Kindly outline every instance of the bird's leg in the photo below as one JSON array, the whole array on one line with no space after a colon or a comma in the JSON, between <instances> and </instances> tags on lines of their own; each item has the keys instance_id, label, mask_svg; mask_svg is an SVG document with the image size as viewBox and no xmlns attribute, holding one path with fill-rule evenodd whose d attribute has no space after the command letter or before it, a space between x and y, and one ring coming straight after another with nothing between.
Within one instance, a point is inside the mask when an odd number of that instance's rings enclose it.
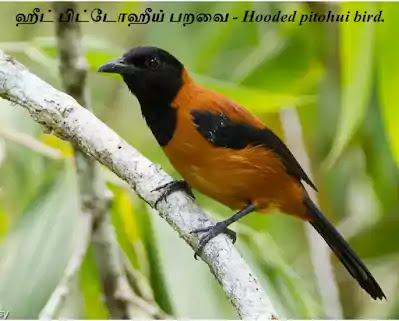
<instances>
[{"instance_id":1,"label":"bird's leg","mask_svg":"<svg viewBox=\"0 0 399 321\"><path fill-rule=\"evenodd\" d=\"M154 205L154 208L156 208L159 202L163 200L166 200L167 196L168 196L172 193L179 190L181 191L185 191L192 199L195 199L195 197L191 189L191 188L185 180L176 180L165 184L158 187L151 191L157 191L164 190L163 194L157 199Z\"/></svg>"},{"instance_id":2,"label":"bird's leg","mask_svg":"<svg viewBox=\"0 0 399 321\"><path fill-rule=\"evenodd\" d=\"M255 206L251 203L244 208L229 218L223 221L217 223L216 225L191 231L191 233L195 233L206 232L206 234L200 239L198 247L194 255L195 260L202 251L205 246L210 240L216 236L221 233L225 233L231 237L234 243L236 239L236 233L233 231L227 228L229 225L255 210Z\"/></svg>"}]
</instances>

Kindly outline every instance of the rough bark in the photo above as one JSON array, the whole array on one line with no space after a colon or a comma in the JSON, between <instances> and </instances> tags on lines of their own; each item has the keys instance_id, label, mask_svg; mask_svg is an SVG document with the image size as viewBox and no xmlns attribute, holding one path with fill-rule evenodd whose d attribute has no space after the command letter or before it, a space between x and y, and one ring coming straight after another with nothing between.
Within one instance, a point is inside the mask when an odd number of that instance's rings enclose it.
<instances>
[{"instance_id":1,"label":"rough bark","mask_svg":"<svg viewBox=\"0 0 399 321\"><path fill-rule=\"evenodd\" d=\"M88 237L81 238L74 253L71 258L63 277L48 301L39 317L46 319L53 319L57 314L69 292L69 288L75 276L79 272L81 264L89 244L92 243L94 255L99 273L106 305L112 319L132 319L133 317L152 318L152 315L140 310L135 303L137 298L131 289L126 275L115 232L109 217L109 206L111 199L111 194L107 189L98 163L93 159L87 156L74 144L75 161L78 174L78 184L81 200L81 211L78 217L78 226L87 226L84 232L88 232ZM82 105L90 110L90 102L87 82L88 64L85 57L79 23L74 22L64 23L57 22L56 26L57 42L60 65L60 75L65 91L73 97ZM55 2L53 6L56 17L68 9L78 10L75 2Z\"/></svg>"}]
</instances>

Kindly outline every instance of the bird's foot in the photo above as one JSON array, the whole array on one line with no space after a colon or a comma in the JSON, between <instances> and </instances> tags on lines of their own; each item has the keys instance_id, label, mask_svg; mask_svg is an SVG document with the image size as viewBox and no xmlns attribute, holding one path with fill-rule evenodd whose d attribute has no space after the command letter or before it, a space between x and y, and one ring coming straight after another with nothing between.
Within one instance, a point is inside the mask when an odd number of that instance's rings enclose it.
<instances>
[{"instance_id":1,"label":"bird's foot","mask_svg":"<svg viewBox=\"0 0 399 321\"><path fill-rule=\"evenodd\" d=\"M227 226L223 220L222 222L218 222L216 225L203 228L194 230L190 232L191 234L198 233L206 233L202 238L201 236L198 246L197 250L195 251L194 258L197 259L198 257L202 252L206 244L212 239L216 236L221 233L225 233L232 239L233 245L236 241L237 237L236 232L233 231L227 228Z\"/></svg>"},{"instance_id":2,"label":"bird's foot","mask_svg":"<svg viewBox=\"0 0 399 321\"><path fill-rule=\"evenodd\" d=\"M151 191L153 192L156 191L164 190L163 194L157 199L154 205L154 208L156 208L159 202L163 200L166 200L167 196L176 191L185 191L192 199L196 199L190 187L186 181L182 180L175 180L160 186Z\"/></svg>"}]
</instances>

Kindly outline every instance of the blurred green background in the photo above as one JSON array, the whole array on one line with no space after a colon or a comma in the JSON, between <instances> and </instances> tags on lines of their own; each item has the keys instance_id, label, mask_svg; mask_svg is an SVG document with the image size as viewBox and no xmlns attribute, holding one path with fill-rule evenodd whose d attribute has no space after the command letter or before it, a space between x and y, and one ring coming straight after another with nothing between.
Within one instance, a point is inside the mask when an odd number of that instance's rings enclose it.
<instances>
[{"instance_id":1,"label":"blurred green background","mask_svg":"<svg viewBox=\"0 0 399 321\"><path fill-rule=\"evenodd\" d=\"M283 137L279 111L283 107L295 107L299 115L322 209L368 266L386 293L388 301L374 302L349 275L334 256L332 260L344 316L350 318L399 318L399 35L399 3L126 3L80 3L78 8L90 11L98 6L114 17L120 12L141 12L147 7L168 12L228 12L239 15L249 9L265 13L296 10L300 13L363 11L374 13L383 10L384 23L315 23L299 26L295 23L257 23L193 24L185 27L170 23L128 26L124 24L91 23L81 24L86 55L90 66L89 85L94 113L142 153L177 178L176 174L143 121L137 101L119 78L96 73L98 66L137 45L152 45L168 50L182 61L200 83L228 95L259 116L271 128ZM0 99L0 307L9 311L13 318L36 318L62 275L79 233L76 225L79 206L76 177L71 146L53 136L44 134L41 129L23 110ZM113 193L112 220L121 246L131 263L148 281L156 301L164 311L178 318L238 318L205 263L193 260L192 251L169 226L128 190L107 174L109 187ZM251 215L232 227L240 233L237 246L266 289L280 316L290 318L321 318L325 317L311 260L303 223L283 215ZM15 27L15 15L20 12L28 13L38 6L43 11L50 7L50 3L0 3L0 48L20 61L44 80L61 89L54 25L50 23ZM86 318L104 318L108 316L101 295L101 287L91 249L88 251L74 289L62 311L63 316ZM196 193L198 203L218 219L231 214L230 210Z\"/></svg>"}]
</instances>

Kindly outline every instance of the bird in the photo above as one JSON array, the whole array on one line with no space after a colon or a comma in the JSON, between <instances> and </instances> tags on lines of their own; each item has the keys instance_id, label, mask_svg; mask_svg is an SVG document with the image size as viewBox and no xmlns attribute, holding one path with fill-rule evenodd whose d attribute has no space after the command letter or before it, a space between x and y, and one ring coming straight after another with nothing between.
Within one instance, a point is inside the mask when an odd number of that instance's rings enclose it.
<instances>
[{"instance_id":1,"label":"bird","mask_svg":"<svg viewBox=\"0 0 399 321\"><path fill-rule=\"evenodd\" d=\"M202 234L195 255L199 255L210 240L221 233L227 233L235 243L236 233L228 228L233 223L252 212L265 213L277 210L310 223L323 238L350 274L373 299L386 299L384 292L371 273L345 240L311 199L304 187L305 183L317 191L316 187L284 142L255 116L236 102L195 82L183 64L169 52L160 48L149 46L139 46L126 51L123 55L100 66L97 72L120 74L132 94L136 97L140 105L143 117L158 143L175 169L183 178L156 188L165 191L158 201L163 200L171 193L177 190L185 190L192 196L192 189L196 190L236 211L231 217L208 227L192 231Z\"/></svg>"}]
</instances>

